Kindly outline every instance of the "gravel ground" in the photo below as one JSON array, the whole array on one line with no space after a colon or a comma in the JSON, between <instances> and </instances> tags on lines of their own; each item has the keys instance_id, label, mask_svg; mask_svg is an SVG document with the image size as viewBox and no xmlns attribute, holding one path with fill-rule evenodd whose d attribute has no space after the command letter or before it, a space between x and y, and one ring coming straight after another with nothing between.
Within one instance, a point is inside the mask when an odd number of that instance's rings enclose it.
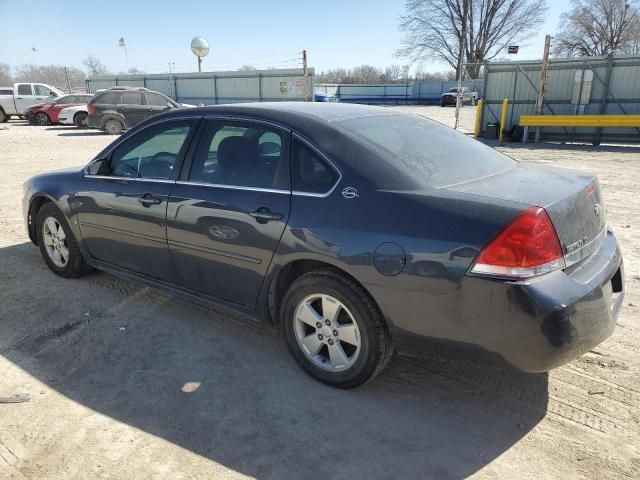
<instances>
[{"instance_id":1,"label":"gravel ground","mask_svg":"<svg viewBox=\"0 0 640 480\"><path fill-rule=\"evenodd\" d=\"M113 139L97 132L61 127L33 127L14 121L0 125L0 165L3 173L0 204L0 399L25 393L30 400L23 403L0 403L0 478L18 479L157 478L469 478L640 478L640 196L640 149L629 147L532 146L498 147L516 158L594 172L600 177L611 222L621 243L626 261L627 294L614 336L591 352L550 374L528 375L505 368L444 355L414 359L394 358L380 378L355 391L339 391L314 382L295 366L278 335L266 326L229 317L129 281L98 272L77 280L63 280L48 271L35 246L27 242L20 205L23 181L39 172L83 164Z\"/></svg>"}]
</instances>

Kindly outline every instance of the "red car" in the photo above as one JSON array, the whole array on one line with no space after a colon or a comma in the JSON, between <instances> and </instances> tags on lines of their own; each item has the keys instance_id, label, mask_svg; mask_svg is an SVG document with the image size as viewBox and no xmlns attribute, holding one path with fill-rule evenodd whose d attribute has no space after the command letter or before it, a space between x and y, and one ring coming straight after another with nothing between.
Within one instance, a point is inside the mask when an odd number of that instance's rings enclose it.
<instances>
[{"instance_id":1,"label":"red car","mask_svg":"<svg viewBox=\"0 0 640 480\"><path fill-rule=\"evenodd\" d=\"M37 104L30 107L26 114L26 116L30 123L43 126L58 123L58 115L61 110L68 107L87 104L89 100L93 97L93 94L70 94L57 97L51 97L47 103Z\"/></svg>"}]
</instances>

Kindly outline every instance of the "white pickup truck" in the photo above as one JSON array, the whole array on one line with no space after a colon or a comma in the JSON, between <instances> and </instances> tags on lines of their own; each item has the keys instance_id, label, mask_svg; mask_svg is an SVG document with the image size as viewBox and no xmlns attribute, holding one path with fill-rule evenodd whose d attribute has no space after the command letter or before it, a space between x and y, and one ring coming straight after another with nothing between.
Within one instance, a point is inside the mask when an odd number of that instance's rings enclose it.
<instances>
[{"instance_id":1,"label":"white pickup truck","mask_svg":"<svg viewBox=\"0 0 640 480\"><path fill-rule=\"evenodd\" d=\"M13 87L0 87L0 123L5 122L12 116L23 116L28 108L33 105L39 103L44 103L45 98L61 96L63 92L49 85L40 83L15 83Z\"/></svg>"}]
</instances>

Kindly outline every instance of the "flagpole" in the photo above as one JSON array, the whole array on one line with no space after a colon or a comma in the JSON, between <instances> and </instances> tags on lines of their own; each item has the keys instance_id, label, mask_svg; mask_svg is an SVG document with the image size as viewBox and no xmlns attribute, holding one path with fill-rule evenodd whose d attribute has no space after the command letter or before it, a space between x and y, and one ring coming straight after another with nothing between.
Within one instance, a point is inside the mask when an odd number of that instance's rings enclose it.
<instances>
[{"instance_id":1,"label":"flagpole","mask_svg":"<svg viewBox=\"0 0 640 480\"><path fill-rule=\"evenodd\" d=\"M126 63L127 69L127 74L129 71L128 57L127 52L126 45L127 44L123 45L124 49Z\"/></svg>"}]
</instances>

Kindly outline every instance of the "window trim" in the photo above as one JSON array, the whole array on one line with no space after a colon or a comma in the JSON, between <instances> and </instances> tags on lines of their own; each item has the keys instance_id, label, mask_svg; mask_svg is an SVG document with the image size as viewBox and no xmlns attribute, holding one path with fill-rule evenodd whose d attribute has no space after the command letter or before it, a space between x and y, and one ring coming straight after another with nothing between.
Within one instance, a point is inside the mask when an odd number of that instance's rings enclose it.
<instances>
[{"instance_id":1,"label":"window trim","mask_svg":"<svg viewBox=\"0 0 640 480\"><path fill-rule=\"evenodd\" d=\"M261 187L252 187L241 185L216 184L208 182L194 181L189 179L193 165L194 156L201 139L207 121L225 121L254 124L263 125L279 131L284 135L283 140L290 140L292 133L291 128L285 126L276 122L257 118L251 118L233 115L209 114L205 114L202 118L202 122L186 155L181 172L178 177L177 184L184 185L201 186L234 190L250 191L272 193L292 195L290 180L289 183L289 189L280 189ZM291 153L289 150L289 169L291 165Z\"/></svg>"},{"instance_id":2,"label":"window trim","mask_svg":"<svg viewBox=\"0 0 640 480\"><path fill-rule=\"evenodd\" d=\"M194 139L199 128L199 122L203 116L200 115L181 115L181 116L159 119L139 129L132 129L113 143L105 154L91 160L82 170L83 179L96 179L120 181L135 181L165 183L175 183L179 176L179 172L175 179L160 179L98 175L93 175L88 173L89 169L94 163L110 159L115 149L130 138L129 132L134 132L138 133L163 123L186 120L191 120L195 122L185 140L189 142L189 146L186 150L177 171L181 171Z\"/></svg>"},{"instance_id":3,"label":"window trim","mask_svg":"<svg viewBox=\"0 0 640 480\"><path fill-rule=\"evenodd\" d=\"M324 193L310 192L297 190L293 190L293 184L292 187L292 193L293 195L310 197L325 198L331 195L341 181L343 176L342 172L332 159L305 137L294 131L291 138L299 141L313 152L316 154L336 172L338 176L336 180L329 190ZM292 147L291 158L291 166L293 166L294 158L293 159L294 150Z\"/></svg>"}]
</instances>

